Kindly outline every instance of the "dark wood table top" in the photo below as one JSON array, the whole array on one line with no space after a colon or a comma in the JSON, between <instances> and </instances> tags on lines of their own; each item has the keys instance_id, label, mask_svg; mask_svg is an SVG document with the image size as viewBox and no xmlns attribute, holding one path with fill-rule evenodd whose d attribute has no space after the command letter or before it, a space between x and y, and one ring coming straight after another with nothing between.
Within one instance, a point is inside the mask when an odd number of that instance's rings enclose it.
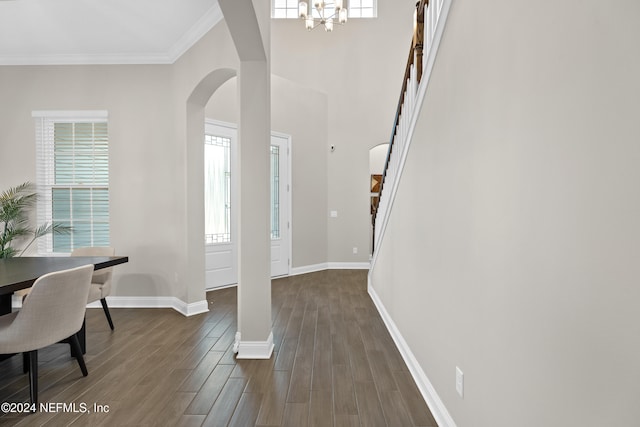
<instances>
[{"instance_id":1,"label":"dark wood table top","mask_svg":"<svg viewBox=\"0 0 640 427\"><path fill-rule=\"evenodd\" d=\"M94 264L96 270L110 267L128 262L128 256L115 256L111 257L105 256L77 256L72 257L69 256L65 257L17 257L4 259L0 259L0 294L10 294L18 290L30 287L38 277L48 273L77 267L89 264Z\"/></svg>"}]
</instances>

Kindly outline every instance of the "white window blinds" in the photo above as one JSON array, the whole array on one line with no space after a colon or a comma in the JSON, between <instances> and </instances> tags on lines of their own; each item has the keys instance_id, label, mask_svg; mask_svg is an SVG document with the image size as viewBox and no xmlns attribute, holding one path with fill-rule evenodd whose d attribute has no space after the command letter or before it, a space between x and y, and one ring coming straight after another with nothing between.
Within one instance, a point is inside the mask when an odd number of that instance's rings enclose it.
<instances>
[{"instance_id":1,"label":"white window blinds","mask_svg":"<svg viewBox=\"0 0 640 427\"><path fill-rule=\"evenodd\" d=\"M67 253L75 248L91 246L109 246L109 158L107 113L103 111L88 111L86 112L33 112L36 122L38 205L38 223L57 223L71 228L71 233L49 235L39 241L39 253Z\"/></svg>"}]
</instances>

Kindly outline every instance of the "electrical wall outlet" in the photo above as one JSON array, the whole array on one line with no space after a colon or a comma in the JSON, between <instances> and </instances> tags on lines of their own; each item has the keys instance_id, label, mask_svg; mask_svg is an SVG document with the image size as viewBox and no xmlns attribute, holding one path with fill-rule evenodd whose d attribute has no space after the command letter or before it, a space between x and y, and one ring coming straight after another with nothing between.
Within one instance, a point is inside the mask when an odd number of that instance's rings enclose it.
<instances>
[{"instance_id":1,"label":"electrical wall outlet","mask_svg":"<svg viewBox=\"0 0 640 427\"><path fill-rule=\"evenodd\" d=\"M338 217L338 212L336 211L330 211L330 217L334 218Z\"/></svg>"},{"instance_id":2,"label":"electrical wall outlet","mask_svg":"<svg viewBox=\"0 0 640 427\"><path fill-rule=\"evenodd\" d=\"M353 254L357 254L358 253L358 249L357 247L353 247Z\"/></svg>"},{"instance_id":3,"label":"electrical wall outlet","mask_svg":"<svg viewBox=\"0 0 640 427\"><path fill-rule=\"evenodd\" d=\"M461 371L459 367L456 367L456 390L459 395L463 398L464 396L464 375L462 371Z\"/></svg>"}]
</instances>

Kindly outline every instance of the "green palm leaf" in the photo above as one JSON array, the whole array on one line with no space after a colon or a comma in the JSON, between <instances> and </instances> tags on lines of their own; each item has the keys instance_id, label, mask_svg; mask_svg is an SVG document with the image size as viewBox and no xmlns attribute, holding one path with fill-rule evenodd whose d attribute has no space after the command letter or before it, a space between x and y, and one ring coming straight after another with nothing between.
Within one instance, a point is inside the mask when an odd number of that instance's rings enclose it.
<instances>
[{"instance_id":1,"label":"green palm leaf","mask_svg":"<svg viewBox=\"0 0 640 427\"><path fill-rule=\"evenodd\" d=\"M39 238L51 233L58 234L67 234L71 231L70 227L55 223L45 223L35 227L32 227L29 222L29 212L35 205L37 198L37 193L33 190L33 186L30 182L26 182L17 186L8 189L0 193L0 258L8 258L20 255L27 249ZM21 251L11 245L17 240L24 240L27 236L31 236L30 240Z\"/></svg>"}]
</instances>

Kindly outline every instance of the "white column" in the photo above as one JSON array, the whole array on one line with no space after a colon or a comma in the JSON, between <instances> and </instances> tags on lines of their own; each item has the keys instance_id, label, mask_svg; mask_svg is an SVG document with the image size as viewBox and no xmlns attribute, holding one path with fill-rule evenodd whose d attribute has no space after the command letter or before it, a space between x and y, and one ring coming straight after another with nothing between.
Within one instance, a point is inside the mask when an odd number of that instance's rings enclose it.
<instances>
[{"instance_id":1,"label":"white column","mask_svg":"<svg viewBox=\"0 0 640 427\"><path fill-rule=\"evenodd\" d=\"M220 0L220 5L240 59L240 70L238 80L240 108L238 132L239 193L238 256L238 330L234 347L238 358L249 359L269 359L273 351L273 338L271 326L271 289L270 268L271 264L270 219L270 131L271 125L270 102L270 3L263 0Z\"/></svg>"},{"instance_id":2,"label":"white column","mask_svg":"<svg viewBox=\"0 0 640 427\"><path fill-rule=\"evenodd\" d=\"M269 358L273 349L273 338L271 332L271 289L270 268L271 264L270 217L270 89L268 65L266 61L241 61L239 82L240 98L239 148L238 152L240 168L239 185L239 217L238 310L238 358Z\"/></svg>"}]
</instances>

